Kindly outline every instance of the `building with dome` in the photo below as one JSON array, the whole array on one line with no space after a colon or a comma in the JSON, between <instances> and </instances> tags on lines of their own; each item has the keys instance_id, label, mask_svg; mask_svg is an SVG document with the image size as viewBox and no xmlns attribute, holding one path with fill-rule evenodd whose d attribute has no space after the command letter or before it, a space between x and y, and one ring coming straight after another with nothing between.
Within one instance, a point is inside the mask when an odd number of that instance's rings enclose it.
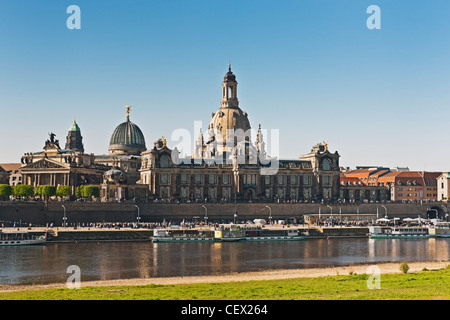
<instances>
[{"instance_id":1,"label":"building with dome","mask_svg":"<svg viewBox=\"0 0 450 320\"><path fill-rule=\"evenodd\" d=\"M88 154L84 152L81 131L75 119L67 134L65 148L61 148L59 142L54 133L49 133L49 139L45 140L44 151L25 153L22 157L20 171L22 175L22 183L35 186L40 185L55 185L53 186L66 185L71 186L73 195L77 186L88 184L92 184L97 185L101 183L104 173L109 167L96 163L94 154Z\"/></svg>"},{"instance_id":2,"label":"building with dome","mask_svg":"<svg viewBox=\"0 0 450 320\"><path fill-rule=\"evenodd\" d=\"M130 121L130 112L131 106L126 106L126 121L118 125L114 130L111 136L107 155L95 155L95 163L111 168L104 174L101 186L101 197L102 201L109 201L113 200L120 201L128 199L144 198L148 198L148 188L139 182L140 177L141 159L141 153L146 150L145 138L140 128L134 123Z\"/></svg>"},{"instance_id":3,"label":"building with dome","mask_svg":"<svg viewBox=\"0 0 450 320\"><path fill-rule=\"evenodd\" d=\"M127 110L126 121L118 125L114 130L111 136L109 146L108 148L109 154L105 155L95 155L95 162L109 167L118 169L124 172L127 177L127 184L132 185L138 183L140 176L139 170L141 166L141 153L146 150L145 138L140 128L134 123L130 121L130 112L131 106L127 106Z\"/></svg>"},{"instance_id":4,"label":"building with dome","mask_svg":"<svg viewBox=\"0 0 450 320\"><path fill-rule=\"evenodd\" d=\"M108 154L96 155L84 153L81 131L75 119L68 133L65 148L61 148L53 133L46 142L43 152L25 154L22 158L21 172L25 184L38 185L72 185L74 194L77 186L84 184L96 184L100 186L102 201L143 200L174 200L182 202L258 201L265 202L283 202L287 201L300 202L333 201L339 198L340 173L339 168L339 154L330 152L326 143L319 143L312 147L310 152L301 156L297 159L279 159L266 153L262 127L259 123L256 133L256 142L252 141L252 129L248 114L240 108L237 92L238 83L230 65L222 83L222 97L218 110L212 113L207 129L207 138L205 139L201 130L191 156L181 156L177 148L169 149L164 137L156 141L151 149L147 149L144 135L138 126L130 120L130 106L126 106L126 120L115 127L109 140Z\"/></svg>"},{"instance_id":5,"label":"building with dome","mask_svg":"<svg viewBox=\"0 0 450 320\"><path fill-rule=\"evenodd\" d=\"M153 148L141 153L140 183L148 185L150 196L155 199L170 199L185 202L255 201L272 202L299 201L303 202L336 200L339 196L339 154L330 152L326 143L314 145L310 152L294 160L283 160L271 157L266 153L261 126L259 124L255 144L251 139L251 126L247 113L240 109L237 93L238 83L230 65L222 83L222 97L219 109L212 114L208 127L208 139L204 138L201 129L192 156L181 158L179 152L176 148L172 150L167 146L164 138L155 142Z\"/></svg>"}]
</instances>

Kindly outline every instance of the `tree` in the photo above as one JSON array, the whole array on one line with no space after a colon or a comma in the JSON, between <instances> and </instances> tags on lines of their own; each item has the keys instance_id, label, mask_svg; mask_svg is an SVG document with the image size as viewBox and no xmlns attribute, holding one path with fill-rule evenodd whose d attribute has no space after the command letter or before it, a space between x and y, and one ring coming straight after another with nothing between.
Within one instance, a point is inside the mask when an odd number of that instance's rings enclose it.
<instances>
[{"instance_id":1,"label":"tree","mask_svg":"<svg viewBox=\"0 0 450 320\"><path fill-rule=\"evenodd\" d=\"M11 194L12 194L13 190L13 189L10 185L6 184L0 184L0 199L8 199Z\"/></svg>"},{"instance_id":2,"label":"tree","mask_svg":"<svg viewBox=\"0 0 450 320\"><path fill-rule=\"evenodd\" d=\"M85 186L81 185L82 186L78 186L76 189L76 197L80 198L83 197L84 197L83 192L83 190Z\"/></svg>"},{"instance_id":3,"label":"tree","mask_svg":"<svg viewBox=\"0 0 450 320\"><path fill-rule=\"evenodd\" d=\"M55 196L56 194L56 186L48 185L43 185L41 191L42 195L48 198L48 197Z\"/></svg>"},{"instance_id":4,"label":"tree","mask_svg":"<svg viewBox=\"0 0 450 320\"><path fill-rule=\"evenodd\" d=\"M23 197L30 197L34 195L34 190L33 186L29 185L15 185L13 191L14 196Z\"/></svg>"},{"instance_id":5,"label":"tree","mask_svg":"<svg viewBox=\"0 0 450 320\"><path fill-rule=\"evenodd\" d=\"M56 187L51 185L37 185L35 191L35 195L39 195L40 197L44 197L44 199L48 200L49 197L56 195Z\"/></svg>"},{"instance_id":6,"label":"tree","mask_svg":"<svg viewBox=\"0 0 450 320\"><path fill-rule=\"evenodd\" d=\"M83 187L82 196L85 197L99 197L100 195L100 191L98 186L92 185L87 185Z\"/></svg>"},{"instance_id":7,"label":"tree","mask_svg":"<svg viewBox=\"0 0 450 320\"><path fill-rule=\"evenodd\" d=\"M71 195L72 190L70 186L63 185L59 185L56 191L56 195L62 197L66 197Z\"/></svg>"}]
</instances>

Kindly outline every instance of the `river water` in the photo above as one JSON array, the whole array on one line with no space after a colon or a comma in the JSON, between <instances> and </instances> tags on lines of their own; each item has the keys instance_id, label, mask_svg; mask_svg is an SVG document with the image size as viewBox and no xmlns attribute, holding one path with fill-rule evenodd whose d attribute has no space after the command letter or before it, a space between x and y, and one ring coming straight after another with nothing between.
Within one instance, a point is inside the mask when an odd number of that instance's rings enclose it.
<instances>
[{"instance_id":1,"label":"river water","mask_svg":"<svg viewBox=\"0 0 450 320\"><path fill-rule=\"evenodd\" d=\"M334 238L332 239L316 239L301 241L259 242L215 243L173 243L125 242L52 243L41 246L0 247L0 284L20 284L66 282L71 273L67 273L67 268L73 264L80 268L82 281L177 276L215 275L223 273L257 271L272 269L284 269L339 266L367 263L413 261L435 261L450 260L450 239L398 239Z\"/></svg>"}]
</instances>

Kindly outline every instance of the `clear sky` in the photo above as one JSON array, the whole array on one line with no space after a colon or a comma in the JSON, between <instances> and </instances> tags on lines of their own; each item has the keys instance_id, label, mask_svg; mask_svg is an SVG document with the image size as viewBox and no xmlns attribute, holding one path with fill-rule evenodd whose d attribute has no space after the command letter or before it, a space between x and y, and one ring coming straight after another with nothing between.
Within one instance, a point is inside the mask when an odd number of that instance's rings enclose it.
<instances>
[{"instance_id":1,"label":"clear sky","mask_svg":"<svg viewBox=\"0 0 450 320\"><path fill-rule=\"evenodd\" d=\"M107 154L110 137L115 127L126 119L125 105L132 105L131 118L143 131L149 149L160 136L170 137L174 129L185 128L193 133L194 121L202 121L205 130L211 116L220 107L221 85L230 60L238 82L238 96L241 108L248 113L252 128L280 129L280 158L294 159L308 152L315 143L327 141L330 151L339 151L341 166L408 166L411 170L449 171L450 167L449 135L447 122L450 116L450 2L446 0L419 1L345 0L257 0L161 0L157 1L55 0L0 0L0 163L19 162L23 153L41 151L49 132L54 132L63 146L74 116L81 129L86 153ZM381 30L369 30L366 25L368 6L375 4L381 8ZM68 5L78 5L81 10L81 30L69 30L66 25Z\"/></svg>"}]
</instances>

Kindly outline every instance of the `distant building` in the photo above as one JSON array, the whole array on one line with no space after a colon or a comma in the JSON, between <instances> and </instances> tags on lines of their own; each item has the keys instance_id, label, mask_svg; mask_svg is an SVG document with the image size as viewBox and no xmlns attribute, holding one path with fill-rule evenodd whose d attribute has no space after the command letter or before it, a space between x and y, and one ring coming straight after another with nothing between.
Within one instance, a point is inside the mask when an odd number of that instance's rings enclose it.
<instances>
[{"instance_id":1,"label":"distant building","mask_svg":"<svg viewBox=\"0 0 450 320\"><path fill-rule=\"evenodd\" d=\"M55 186L64 185L72 186L72 193L75 194L76 187L81 185L92 184L97 185L102 182L104 172L110 168L108 167L94 163L94 155L84 153L81 140L81 133L78 126L74 120L67 137L66 149L62 149L53 132L49 134L50 138L45 142L44 151L27 153L22 156L20 171L22 175L22 183L33 186L42 185L51 185Z\"/></svg>"},{"instance_id":2,"label":"distant building","mask_svg":"<svg viewBox=\"0 0 450 320\"><path fill-rule=\"evenodd\" d=\"M342 202L375 202L380 201L382 202L390 200L389 188L377 180L382 176L389 172L389 168L377 167L358 167L354 170L342 170L340 178L340 198Z\"/></svg>"},{"instance_id":3,"label":"distant building","mask_svg":"<svg viewBox=\"0 0 450 320\"><path fill-rule=\"evenodd\" d=\"M9 184L9 175L8 171L6 171L0 164L0 184Z\"/></svg>"},{"instance_id":4,"label":"distant building","mask_svg":"<svg viewBox=\"0 0 450 320\"><path fill-rule=\"evenodd\" d=\"M437 201L437 183L436 178L441 174L434 172L406 171L398 171L394 172L390 172L379 178L380 183L390 187L391 201L411 202L426 201Z\"/></svg>"},{"instance_id":5,"label":"distant building","mask_svg":"<svg viewBox=\"0 0 450 320\"><path fill-rule=\"evenodd\" d=\"M450 172L443 172L437 179L437 189L438 201L448 202L450 198L450 185L449 187L450 181Z\"/></svg>"},{"instance_id":6,"label":"distant building","mask_svg":"<svg viewBox=\"0 0 450 320\"><path fill-rule=\"evenodd\" d=\"M0 164L0 166L8 176L7 181L1 182L0 183L4 183L13 186L20 184L22 184L22 175L20 171L21 163L7 163L3 164ZM1 168L0 171L1 173Z\"/></svg>"}]
</instances>

